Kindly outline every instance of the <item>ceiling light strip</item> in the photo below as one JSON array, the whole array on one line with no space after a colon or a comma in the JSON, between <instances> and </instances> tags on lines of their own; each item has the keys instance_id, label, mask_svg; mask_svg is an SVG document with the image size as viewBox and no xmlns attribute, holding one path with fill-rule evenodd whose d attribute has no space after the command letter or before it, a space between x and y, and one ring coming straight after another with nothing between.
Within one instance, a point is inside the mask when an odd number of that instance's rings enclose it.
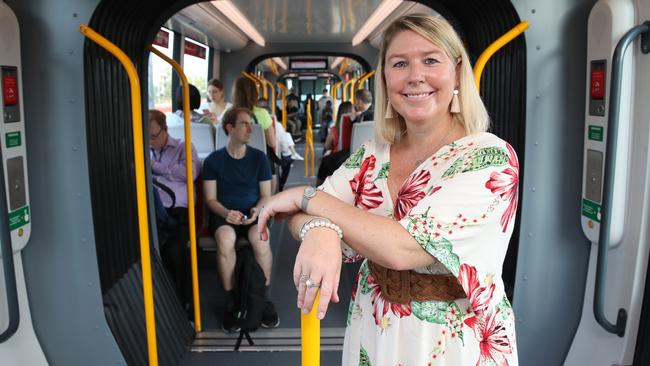
<instances>
[{"instance_id":1,"label":"ceiling light strip","mask_svg":"<svg viewBox=\"0 0 650 366\"><path fill-rule=\"evenodd\" d=\"M382 22L402 3L402 0L383 0L368 19L359 30L352 39L352 45L355 46L359 44L365 40L376 28Z\"/></svg>"},{"instance_id":2,"label":"ceiling light strip","mask_svg":"<svg viewBox=\"0 0 650 366\"><path fill-rule=\"evenodd\" d=\"M261 47L265 47L265 41L263 37L250 22L235 6L230 0L217 0L210 3L222 13L245 34L252 40Z\"/></svg>"}]
</instances>

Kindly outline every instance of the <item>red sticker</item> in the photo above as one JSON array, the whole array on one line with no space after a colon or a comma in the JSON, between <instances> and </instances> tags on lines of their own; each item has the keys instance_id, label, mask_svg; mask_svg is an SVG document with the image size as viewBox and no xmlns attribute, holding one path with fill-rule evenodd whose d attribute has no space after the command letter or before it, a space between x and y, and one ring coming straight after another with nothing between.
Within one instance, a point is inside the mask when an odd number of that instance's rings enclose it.
<instances>
[{"instance_id":1,"label":"red sticker","mask_svg":"<svg viewBox=\"0 0 650 366\"><path fill-rule=\"evenodd\" d=\"M604 88L605 78L605 74L604 70L592 70L591 77L591 99L603 99L605 92Z\"/></svg>"},{"instance_id":2,"label":"red sticker","mask_svg":"<svg viewBox=\"0 0 650 366\"><path fill-rule=\"evenodd\" d=\"M12 75L4 75L2 81L3 95L4 105L9 106L16 105L18 102L18 85L16 76Z\"/></svg>"}]
</instances>

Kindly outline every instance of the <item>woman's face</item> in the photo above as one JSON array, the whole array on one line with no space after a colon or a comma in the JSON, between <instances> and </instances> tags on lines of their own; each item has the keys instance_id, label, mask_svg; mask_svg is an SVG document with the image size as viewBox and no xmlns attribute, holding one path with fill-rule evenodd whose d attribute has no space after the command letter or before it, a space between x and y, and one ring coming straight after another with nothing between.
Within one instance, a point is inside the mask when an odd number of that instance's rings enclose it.
<instances>
[{"instance_id":1,"label":"woman's face","mask_svg":"<svg viewBox=\"0 0 650 366\"><path fill-rule=\"evenodd\" d=\"M450 117L449 107L453 95L453 91L458 84L457 75L458 65L455 60L451 61L441 49L413 31L402 31L395 36L387 49L384 72L388 97L393 109L401 115L407 123L421 124Z\"/></svg>"},{"instance_id":2,"label":"woman's face","mask_svg":"<svg viewBox=\"0 0 650 366\"><path fill-rule=\"evenodd\" d=\"M220 102L224 99L224 94L223 90L216 87L212 85L209 85L207 89L209 97L210 97L211 101L216 102Z\"/></svg>"}]
</instances>

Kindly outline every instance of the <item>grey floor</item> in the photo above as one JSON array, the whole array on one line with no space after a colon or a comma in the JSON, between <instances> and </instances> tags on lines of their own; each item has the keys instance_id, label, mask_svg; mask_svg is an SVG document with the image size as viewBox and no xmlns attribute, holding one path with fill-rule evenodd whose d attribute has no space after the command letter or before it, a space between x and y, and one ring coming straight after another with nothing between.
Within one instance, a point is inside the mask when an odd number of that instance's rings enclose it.
<instances>
[{"instance_id":1,"label":"grey floor","mask_svg":"<svg viewBox=\"0 0 650 366\"><path fill-rule=\"evenodd\" d=\"M298 242L288 233L285 221L275 221L271 228L271 244L274 256L270 296L275 305L281 320L280 328L300 328L300 313L296 306L296 292L292 278L294 261L298 248ZM221 315L223 311L223 303L222 298L223 290L217 275L215 252L203 251L199 253L199 271L202 323L205 331L220 331ZM275 352L187 352L180 365L237 365L241 364L270 365L300 365L301 352L289 351ZM344 265L339 288L340 303L330 305L326 318L321 323L321 328L344 328L345 324L351 290L358 266ZM314 184L316 178L304 176L304 162L295 160L286 187L308 184ZM321 356L321 365L340 365L341 351L322 351ZM315 165L318 166L318 159L322 151L322 144L315 144L317 160ZM304 155L304 143L296 146L298 152ZM256 332L264 332L268 330L261 329L250 334L254 341Z\"/></svg>"}]
</instances>

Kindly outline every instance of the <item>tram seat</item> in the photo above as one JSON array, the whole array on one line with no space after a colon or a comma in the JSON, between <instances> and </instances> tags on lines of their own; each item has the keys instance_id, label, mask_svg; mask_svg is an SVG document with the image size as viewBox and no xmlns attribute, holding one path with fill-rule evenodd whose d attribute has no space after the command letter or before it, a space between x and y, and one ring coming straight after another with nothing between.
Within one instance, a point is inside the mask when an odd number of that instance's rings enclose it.
<instances>
[{"instance_id":1,"label":"tram seat","mask_svg":"<svg viewBox=\"0 0 650 366\"><path fill-rule=\"evenodd\" d=\"M209 154L215 150L215 144L213 139L212 126L202 123L191 123L190 125L192 142L197 152L198 157L202 160L206 158ZM173 124L168 126L168 131L171 136L178 139L184 140L184 125Z\"/></svg>"},{"instance_id":2,"label":"tram seat","mask_svg":"<svg viewBox=\"0 0 650 366\"><path fill-rule=\"evenodd\" d=\"M339 145L338 143L339 150L344 150L349 149L350 142L351 128L351 123L352 113L343 114L339 128Z\"/></svg>"},{"instance_id":3,"label":"tram seat","mask_svg":"<svg viewBox=\"0 0 650 366\"><path fill-rule=\"evenodd\" d=\"M351 136L350 151L353 152L357 150L362 144L369 140L374 138L374 121L365 121L353 124L352 129Z\"/></svg>"},{"instance_id":4,"label":"tram seat","mask_svg":"<svg viewBox=\"0 0 650 366\"><path fill-rule=\"evenodd\" d=\"M252 132L251 139L248 145L261 151L266 154L266 144L264 131L262 126L257 124L252 124ZM216 150L220 149L226 146L228 138L220 124L216 126Z\"/></svg>"}]
</instances>

